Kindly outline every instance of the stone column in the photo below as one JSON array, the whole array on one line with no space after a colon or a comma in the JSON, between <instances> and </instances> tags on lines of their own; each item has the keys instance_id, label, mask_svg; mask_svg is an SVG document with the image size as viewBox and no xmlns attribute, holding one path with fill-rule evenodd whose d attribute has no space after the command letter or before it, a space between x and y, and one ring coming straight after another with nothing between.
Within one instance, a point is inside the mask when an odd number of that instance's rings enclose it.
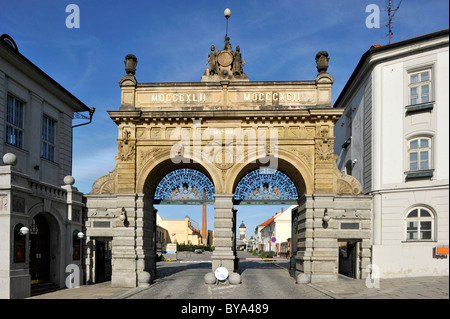
<instances>
[{"instance_id":1,"label":"stone column","mask_svg":"<svg viewBox=\"0 0 450 319\"><path fill-rule=\"evenodd\" d=\"M215 229L215 249L212 256L212 270L214 271L221 266L225 267L231 274L235 269L234 262L235 258L233 246L234 239L233 238L233 218L234 214L233 201L233 194L216 194L214 207L215 211L214 215L215 221L214 225Z\"/></svg>"}]
</instances>

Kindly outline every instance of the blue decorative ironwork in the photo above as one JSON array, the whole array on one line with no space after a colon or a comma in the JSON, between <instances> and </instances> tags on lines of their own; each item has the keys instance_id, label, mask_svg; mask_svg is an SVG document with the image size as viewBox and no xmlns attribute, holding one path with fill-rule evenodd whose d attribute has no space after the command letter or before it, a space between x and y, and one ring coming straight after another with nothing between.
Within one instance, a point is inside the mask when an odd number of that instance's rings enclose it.
<instances>
[{"instance_id":1,"label":"blue decorative ironwork","mask_svg":"<svg viewBox=\"0 0 450 319\"><path fill-rule=\"evenodd\" d=\"M292 180L285 174L277 170L266 168L264 169L257 169L252 171L243 177L239 182L235 190L234 195L235 200L294 200L298 199L298 192L296 187Z\"/></svg>"},{"instance_id":2,"label":"blue decorative ironwork","mask_svg":"<svg viewBox=\"0 0 450 319\"><path fill-rule=\"evenodd\" d=\"M184 168L175 170L166 175L159 183L155 192L154 199L159 200L171 200L175 201L180 200L212 200L215 193L215 189L213 184L209 178L206 175L195 169ZM206 195L204 199L204 190Z\"/></svg>"}]
</instances>

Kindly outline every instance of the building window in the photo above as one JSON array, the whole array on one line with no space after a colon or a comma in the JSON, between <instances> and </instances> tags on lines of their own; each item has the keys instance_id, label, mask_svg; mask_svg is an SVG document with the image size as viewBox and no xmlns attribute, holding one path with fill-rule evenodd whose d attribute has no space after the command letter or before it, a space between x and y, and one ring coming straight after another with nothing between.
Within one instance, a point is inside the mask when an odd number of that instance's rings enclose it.
<instances>
[{"instance_id":1,"label":"building window","mask_svg":"<svg viewBox=\"0 0 450 319\"><path fill-rule=\"evenodd\" d=\"M56 122L49 118L45 116L43 117L42 134L42 152L41 156L46 159L51 160L49 161L54 161L55 145L55 130Z\"/></svg>"},{"instance_id":2,"label":"building window","mask_svg":"<svg viewBox=\"0 0 450 319\"><path fill-rule=\"evenodd\" d=\"M417 138L409 141L409 171L427 170L431 169L431 138Z\"/></svg>"},{"instance_id":3,"label":"building window","mask_svg":"<svg viewBox=\"0 0 450 319\"><path fill-rule=\"evenodd\" d=\"M23 103L12 96L8 95L7 98L7 114L6 137L6 142L19 148L23 148L23 142L24 120L24 107Z\"/></svg>"},{"instance_id":4,"label":"building window","mask_svg":"<svg viewBox=\"0 0 450 319\"><path fill-rule=\"evenodd\" d=\"M432 212L428 209L421 207L412 209L407 215L406 220L406 230L407 240L433 240L434 232L433 233L434 225L434 218Z\"/></svg>"},{"instance_id":5,"label":"building window","mask_svg":"<svg viewBox=\"0 0 450 319\"><path fill-rule=\"evenodd\" d=\"M410 105L420 104L427 103L431 101L431 70L429 69L427 70L423 70L409 74L409 97Z\"/></svg>"}]
</instances>

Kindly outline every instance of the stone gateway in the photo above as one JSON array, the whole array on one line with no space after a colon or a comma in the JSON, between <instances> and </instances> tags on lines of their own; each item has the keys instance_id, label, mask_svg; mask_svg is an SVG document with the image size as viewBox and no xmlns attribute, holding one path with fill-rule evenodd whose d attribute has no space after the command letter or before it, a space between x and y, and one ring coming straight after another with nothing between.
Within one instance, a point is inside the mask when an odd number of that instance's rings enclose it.
<instances>
[{"instance_id":1,"label":"stone gateway","mask_svg":"<svg viewBox=\"0 0 450 319\"><path fill-rule=\"evenodd\" d=\"M370 197L361 195L361 187L356 179L339 171L333 151L334 140L333 127L343 112L331 105L331 90L334 79L327 71L329 58L327 52L321 50L316 56L318 74L315 79L304 81L283 81L251 82L244 71L244 62L238 46L234 52L227 36L223 50L217 51L211 46L206 69L199 83L139 83L135 76L137 59L133 54L125 57L126 75L120 79L121 99L119 109L107 112L118 127L118 152L115 169L95 181L91 193L87 195L86 248L87 282L96 282L98 262L96 245L106 240L111 243L112 287L135 287L142 284L139 280L139 273L148 272L151 279L156 277L156 211L153 205L165 201L177 201L187 203L195 197L179 196L184 192L204 193L201 185L210 185L207 190L212 194L206 200L214 204L215 249L212 256L212 272L222 265L232 274L239 268L235 247L236 227L236 210L242 203L297 203L298 207L293 214L293 247L291 261L291 275L305 274L310 281L333 280L337 279L340 242L355 242L355 268L357 278L366 278L363 270L370 263L371 213ZM160 182L170 183L175 180L165 176L177 176L184 182L173 185L177 195L167 190L165 197L155 196ZM358 223L358 229L344 227L345 223ZM189 174L199 176L194 180L206 182L195 184ZM181 176L181 169L185 169L186 175ZM243 138L237 137L243 131Z\"/></svg>"}]
</instances>

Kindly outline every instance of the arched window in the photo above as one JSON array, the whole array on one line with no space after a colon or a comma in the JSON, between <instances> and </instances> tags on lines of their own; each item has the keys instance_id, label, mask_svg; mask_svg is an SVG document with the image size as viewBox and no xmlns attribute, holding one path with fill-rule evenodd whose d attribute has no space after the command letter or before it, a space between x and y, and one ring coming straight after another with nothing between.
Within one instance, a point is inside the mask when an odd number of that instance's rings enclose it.
<instances>
[{"instance_id":1,"label":"arched window","mask_svg":"<svg viewBox=\"0 0 450 319\"><path fill-rule=\"evenodd\" d=\"M416 138L409 141L408 147L409 159L409 171L427 170L431 169L431 138L425 137L419 137L421 138Z\"/></svg>"},{"instance_id":2,"label":"arched window","mask_svg":"<svg viewBox=\"0 0 450 319\"><path fill-rule=\"evenodd\" d=\"M159 182L155 192L154 199L158 201L164 200L169 201L175 201L180 200L184 201L193 200L200 200L205 199L210 200L214 198L215 190L213 183L206 175L201 172L194 169L186 168L176 169L168 174Z\"/></svg>"},{"instance_id":3,"label":"arched window","mask_svg":"<svg viewBox=\"0 0 450 319\"><path fill-rule=\"evenodd\" d=\"M234 197L237 200L294 200L298 199L298 192L296 187L292 180L285 174L280 171L267 168L262 169L257 169L250 172L240 180L235 190Z\"/></svg>"},{"instance_id":4,"label":"arched window","mask_svg":"<svg viewBox=\"0 0 450 319\"><path fill-rule=\"evenodd\" d=\"M434 240L434 216L432 212L428 209L423 207L417 207L408 212L405 220L406 222L406 234L407 240Z\"/></svg>"}]
</instances>

